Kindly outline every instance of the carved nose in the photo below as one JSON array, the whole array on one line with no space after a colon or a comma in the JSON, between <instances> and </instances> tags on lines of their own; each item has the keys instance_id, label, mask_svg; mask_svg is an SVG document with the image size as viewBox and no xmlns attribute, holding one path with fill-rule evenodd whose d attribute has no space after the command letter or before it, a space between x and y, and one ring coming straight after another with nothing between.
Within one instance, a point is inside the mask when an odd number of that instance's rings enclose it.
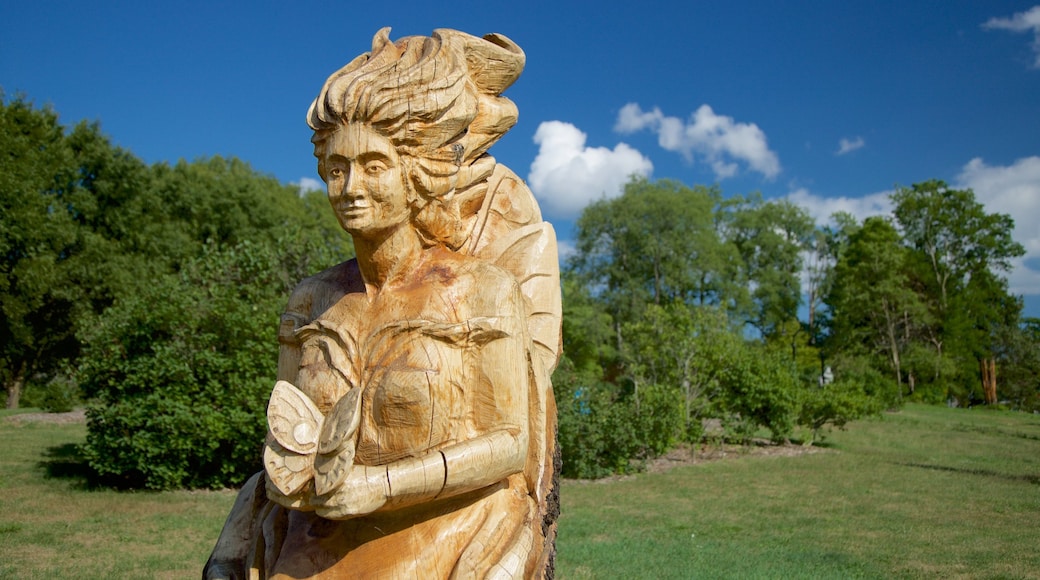
<instances>
[{"instance_id":1,"label":"carved nose","mask_svg":"<svg viewBox=\"0 0 1040 580\"><path fill-rule=\"evenodd\" d=\"M359 198L360 192L357 181L353 177L352 172L337 186L339 187L330 184L328 188L328 195L331 200L335 201L343 199L350 200Z\"/></svg>"},{"instance_id":2,"label":"carved nose","mask_svg":"<svg viewBox=\"0 0 1040 580\"><path fill-rule=\"evenodd\" d=\"M360 181L357 177L356 171L352 169L345 179L342 191L342 195L348 199L354 200L362 196L363 192Z\"/></svg>"}]
</instances>

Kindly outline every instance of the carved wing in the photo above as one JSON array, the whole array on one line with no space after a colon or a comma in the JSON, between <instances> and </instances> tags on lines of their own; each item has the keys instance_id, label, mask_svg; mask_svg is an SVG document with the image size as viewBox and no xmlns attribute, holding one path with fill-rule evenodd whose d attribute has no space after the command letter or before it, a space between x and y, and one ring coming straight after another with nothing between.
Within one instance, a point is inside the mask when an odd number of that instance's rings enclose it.
<instances>
[{"instance_id":1,"label":"carved wing","mask_svg":"<svg viewBox=\"0 0 1040 580\"><path fill-rule=\"evenodd\" d=\"M317 447L323 421L323 415L309 397L287 381L279 380L275 385L270 398L267 415L270 431L279 444L286 449L302 455L313 454Z\"/></svg>"},{"instance_id":2,"label":"carved wing","mask_svg":"<svg viewBox=\"0 0 1040 580\"><path fill-rule=\"evenodd\" d=\"M543 221L536 201L527 186L508 168L498 164L488 181L488 188L468 241L461 251L490 261L514 275L528 304L529 328L532 338L548 363L547 368L551 374L560 356L562 311L557 247L555 233L550 223Z\"/></svg>"},{"instance_id":3,"label":"carved wing","mask_svg":"<svg viewBox=\"0 0 1040 580\"><path fill-rule=\"evenodd\" d=\"M561 353L562 308L558 256L555 233L551 225L543 220L536 201L527 186L505 166L497 165L489 179L487 191L477 215L469 238L460 251L489 261L511 273L517 280L525 300L528 319L528 330L532 340L530 412L530 449L525 473L530 491L545 509L544 500L550 492L555 448L556 407L550 378Z\"/></svg>"},{"instance_id":4,"label":"carved wing","mask_svg":"<svg viewBox=\"0 0 1040 580\"><path fill-rule=\"evenodd\" d=\"M352 467L356 449L356 440L355 435L360 424L361 387L354 387L336 403L325 421L319 443L318 453L314 461L315 477L315 490L318 495L323 495L339 486L344 480Z\"/></svg>"},{"instance_id":5,"label":"carved wing","mask_svg":"<svg viewBox=\"0 0 1040 580\"><path fill-rule=\"evenodd\" d=\"M276 381L268 407L269 434L264 449L264 465L270 479L277 489L287 497L299 493L314 475L313 462L323 424L322 414L308 397L288 381Z\"/></svg>"}]
</instances>

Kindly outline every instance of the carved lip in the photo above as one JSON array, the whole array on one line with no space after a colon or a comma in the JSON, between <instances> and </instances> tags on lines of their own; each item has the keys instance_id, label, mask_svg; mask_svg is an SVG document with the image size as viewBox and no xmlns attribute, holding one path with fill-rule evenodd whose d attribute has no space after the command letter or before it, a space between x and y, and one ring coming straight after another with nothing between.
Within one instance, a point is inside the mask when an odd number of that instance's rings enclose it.
<instances>
[{"instance_id":1,"label":"carved lip","mask_svg":"<svg viewBox=\"0 0 1040 580\"><path fill-rule=\"evenodd\" d=\"M337 204L335 208L337 212L345 214L355 213L364 210L370 209L371 205L363 202L361 203L353 202L355 203L345 203Z\"/></svg>"}]
</instances>

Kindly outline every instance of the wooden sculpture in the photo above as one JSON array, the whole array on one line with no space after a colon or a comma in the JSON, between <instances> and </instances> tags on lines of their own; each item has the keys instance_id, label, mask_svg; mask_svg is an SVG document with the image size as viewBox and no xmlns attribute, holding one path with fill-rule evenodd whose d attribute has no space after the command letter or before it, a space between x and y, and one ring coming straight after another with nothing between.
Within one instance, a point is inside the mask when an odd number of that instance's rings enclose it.
<instances>
[{"instance_id":1,"label":"wooden sculpture","mask_svg":"<svg viewBox=\"0 0 1040 580\"><path fill-rule=\"evenodd\" d=\"M264 449L264 468L242 488L204 572L204 578L507 578L552 577L557 505L556 412L549 378L559 356L561 308L555 235L523 181L485 152L517 121L516 105L500 95L521 74L525 54L501 34L478 38L452 30L436 30L431 37L407 37L392 43L385 28L375 36L372 49L328 78L308 114L319 172L340 225L353 236L357 257L307 279L296 288L281 319L279 368L268 409L269 432Z\"/></svg>"}]
</instances>

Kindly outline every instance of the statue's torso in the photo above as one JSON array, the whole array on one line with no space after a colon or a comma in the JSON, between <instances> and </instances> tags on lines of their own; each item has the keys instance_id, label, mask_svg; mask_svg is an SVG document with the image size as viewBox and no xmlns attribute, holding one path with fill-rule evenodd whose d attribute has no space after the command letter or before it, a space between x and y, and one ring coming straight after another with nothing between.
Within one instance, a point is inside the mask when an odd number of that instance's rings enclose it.
<instances>
[{"instance_id":1,"label":"statue's torso","mask_svg":"<svg viewBox=\"0 0 1040 580\"><path fill-rule=\"evenodd\" d=\"M352 387L362 388L361 423L358 432L356 463L379 465L438 449L482 434L494 422L494 409L483 403L493 388L481 374L474 334L497 332L510 313L488 316L495 311L495 286L511 282L504 273L479 261L441 251L436 266L423 266L412 285L387 288L372 299L365 293L354 263L347 262L316 286L309 310L296 334L300 350L300 368L294 382L325 413Z\"/></svg>"}]
</instances>

